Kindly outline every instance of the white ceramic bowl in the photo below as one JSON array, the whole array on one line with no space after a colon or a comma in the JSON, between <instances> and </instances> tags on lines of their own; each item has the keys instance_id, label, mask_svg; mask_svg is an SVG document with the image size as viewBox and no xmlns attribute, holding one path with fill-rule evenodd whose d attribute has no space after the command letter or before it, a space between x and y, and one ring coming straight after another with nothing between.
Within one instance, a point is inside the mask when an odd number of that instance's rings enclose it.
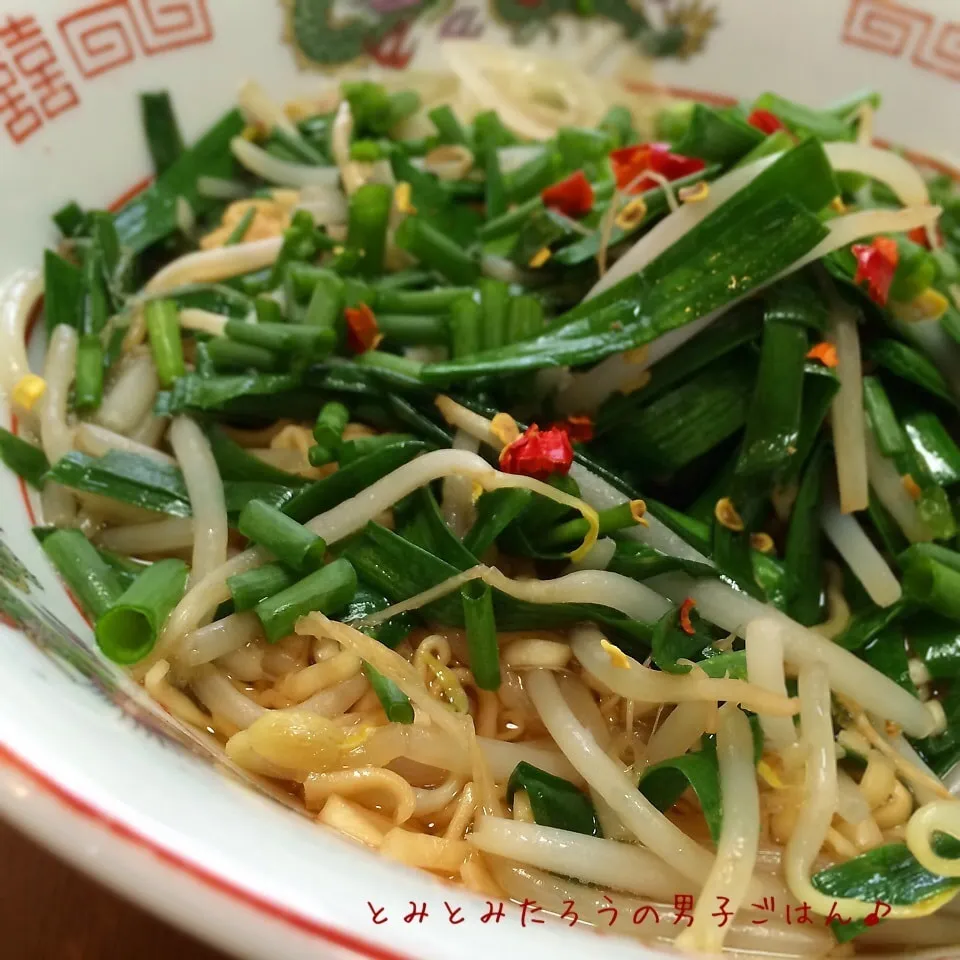
<instances>
[{"instance_id":1,"label":"white ceramic bowl","mask_svg":"<svg viewBox=\"0 0 960 960\"><path fill-rule=\"evenodd\" d=\"M0 814L122 894L238 956L449 960L518 955L563 960L599 950L594 935L553 924L522 923L518 914L484 923L487 903L347 843L225 771L212 751L160 711L118 670L98 657L89 628L52 572L30 531L36 506L17 477L0 470ZM574 0L448 0L352 0L329 19L331 0L34 0L7 3L0 30L0 275L39 264L42 248L53 240L48 216L69 198L103 207L142 183L149 168L134 95L144 89L170 88L186 135L193 136L233 100L240 79L254 75L279 97L317 88L324 70L378 61L382 69L437 65L440 38L466 36L499 43L526 42L539 51L574 60L593 50L608 70L630 46L622 23L637 24L642 0L623 1L617 18L557 16ZM960 155L960 129L950 120L960 97L960 31L955 0L717 0L645 0L652 40L681 42L680 56L658 57L653 78L679 94L723 102L769 89L815 105L869 85L885 95L876 134L945 160ZM656 956L627 941L607 939L601 949L605 958ZM405 923L412 904L427 904L427 919ZM291 16L296 9L315 31L298 35ZM10 426L11 414L0 397L0 425ZM366 17L366 29L342 20L345 15Z\"/></svg>"}]
</instances>

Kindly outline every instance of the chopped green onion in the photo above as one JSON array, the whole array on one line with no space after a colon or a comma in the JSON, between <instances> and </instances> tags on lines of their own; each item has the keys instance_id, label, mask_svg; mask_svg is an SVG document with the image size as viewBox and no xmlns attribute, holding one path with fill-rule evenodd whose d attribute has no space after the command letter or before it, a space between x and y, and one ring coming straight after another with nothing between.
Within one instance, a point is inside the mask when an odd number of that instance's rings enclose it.
<instances>
[{"instance_id":1,"label":"chopped green onion","mask_svg":"<svg viewBox=\"0 0 960 960\"><path fill-rule=\"evenodd\" d=\"M815 447L804 472L791 515L784 553L786 577L787 611L792 618L803 625L810 626L820 621L822 584L822 544L819 519L827 447L822 443Z\"/></svg>"},{"instance_id":2,"label":"chopped green onion","mask_svg":"<svg viewBox=\"0 0 960 960\"><path fill-rule=\"evenodd\" d=\"M409 253L420 262L436 270L454 284L472 284L479 276L479 268L476 262L456 243L422 217L412 216L404 220L396 231L395 239L398 246ZM381 302L380 309L387 309Z\"/></svg>"},{"instance_id":3,"label":"chopped green onion","mask_svg":"<svg viewBox=\"0 0 960 960\"><path fill-rule=\"evenodd\" d=\"M369 305L375 306L378 311L387 314L443 314L449 311L454 303L464 295L472 295L473 291L468 287L438 287L434 289L418 291L399 290L380 286L375 302L367 301Z\"/></svg>"},{"instance_id":4,"label":"chopped green onion","mask_svg":"<svg viewBox=\"0 0 960 960\"><path fill-rule=\"evenodd\" d=\"M277 300L267 294L258 294L253 301L257 320L258 322L265 323L271 322L276 323L280 323L284 322L283 310Z\"/></svg>"},{"instance_id":5,"label":"chopped green onion","mask_svg":"<svg viewBox=\"0 0 960 960\"><path fill-rule=\"evenodd\" d=\"M784 467L796 450L800 424L805 357L809 345L805 327L793 322L773 319L768 311L763 329L760 365L746 425L746 429L735 471L738 476L759 479L769 479Z\"/></svg>"},{"instance_id":6,"label":"chopped green onion","mask_svg":"<svg viewBox=\"0 0 960 960\"><path fill-rule=\"evenodd\" d=\"M455 114L449 106L444 104L428 111L428 116L438 131L440 143L445 144L467 145L466 133Z\"/></svg>"},{"instance_id":7,"label":"chopped green onion","mask_svg":"<svg viewBox=\"0 0 960 960\"><path fill-rule=\"evenodd\" d=\"M385 184L370 183L360 186L350 198L347 246L351 249L361 252L360 271L365 277L376 277L382 273L386 246L387 231L392 202L392 189Z\"/></svg>"},{"instance_id":8,"label":"chopped green onion","mask_svg":"<svg viewBox=\"0 0 960 960\"><path fill-rule=\"evenodd\" d=\"M540 532L544 546L560 546L579 543L590 531L591 523L580 516L550 529ZM603 536L636 526L640 521L635 513L634 502L627 502L598 512L599 525L598 534Z\"/></svg>"},{"instance_id":9,"label":"chopped green onion","mask_svg":"<svg viewBox=\"0 0 960 960\"><path fill-rule=\"evenodd\" d=\"M898 420L888 397L879 379L874 376L865 376L863 382L864 406L875 438L880 449L884 456L893 457L903 454L906 448L907 438Z\"/></svg>"},{"instance_id":10,"label":"chopped green onion","mask_svg":"<svg viewBox=\"0 0 960 960\"><path fill-rule=\"evenodd\" d=\"M960 553L938 545L925 543L912 545L899 557L904 595L919 605L930 608L953 620L960 620Z\"/></svg>"},{"instance_id":11,"label":"chopped green onion","mask_svg":"<svg viewBox=\"0 0 960 960\"><path fill-rule=\"evenodd\" d=\"M364 662L363 669L386 714L388 721L406 724L413 724L415 716L414 709L409 699L397 685L378 671L368 663Z\"/></svg>"},{"instance_id":12,"label":"chopped green onion","mask_svg":"<svg viewBox=\"0 0 960 960\"><path fill-rule=\"evenodd\" d=\"M95 334L83 334L80 338L77 351L74 390L74 405L77 410L83 411L95 409L99 406L102 399L104 376L104 365L103 350L99 335Z\"/></svg>"},{"instance_id":13,"label":"chopped green onion","mask_svg":"<svg viewBox=\"0 0 960 960\"><path fill-rule=\"evenodd\" d=\"M498 645L492 591L489 585L479 580L467 582L461 589L464 621L469 652L470 667L478 687L485 690L497 690L501 682Z\"/></svg>"},{"instance_id":14,"label":"chopped green onion","mask_svg":"<svg viewBox=\"0 0 960 960\"><path fill-rule=\"evenodd\" d=\"M324 329L335 330L342 311L344 298L344 281L332 271L318 271L314 279L314 285L304 317L303 322L307 325Z\"/></svg>"},{"instance_id":15,"label":"chopped green onion","mask_svg":"<svg viewBox=\"0 0 960 960\"><path fill-rule=\"evenodd\" d=\"M339 447L338 459L341 466L346 466L376 452L414 439L410 434L385 433L372 436L364 437L342 442Z\"/></svg>"},{"instance_id":16,"label":"chopped green onion","mask_svg":"<svg viewBox=\"0 0 960 960\"><path fill-rule=\"evenodd\" d=\"M275 371L282 367L282 358L277 354L265 348L237 342L224 337L215 337L207 341L197 344L197 348L203 347L209 362L216 371L240 371L252 369L264 371Z\"/></svg>"},{"instance_id":17,"label":"chopped green onion","mask_svg":"<svg viewBox=\"0 0 960 960\"><path fill-rule=\"evenodd\" d=\"M507 321L507 333L506 342L513 343L534 338L544 331L545 324L543 307L536 298L528 295L513 297L510 303Z\"/></svg>"},{"instance_id":18,"label":"chopped green onion","mask_svg":"<svg viewBox=\"0 0 960 960\"><path fill-rule=\"evenodd\" d=\"M256 543L265 547L275 554L281 562L295 569L307 571L318 569L323 565L327 548L324 540L307 528L275 508L259 500L253 500L245 506L240 515L238 525L239 532Z\"/></svg>"},{"instance_id":19,"label":"chopped green onion","mask_svg":"<svg viewBox=\"0 0 960 960\"><path fill-rule=\"evenodd\" d=\"M477 284L480 295L480 307L483 314L481 324L481 350L494 349L507 343L507 328L510 297L508 285L503 281L481 277Z\"/></svg>"},{"instance_id":20,"label":"chopped green onion","mask_svg":"<svg viewBox=\"0 0 960 960\"><path fill-rule=\"evenodd\" d=\"M332 329L302 324L294 324L252 323L240 320L228 320L224 327L225 334L231 339L278 352L291 353L312 358L324 356L334 348L335 334Z\"/></svg>"},{"instance_id":21,"label":"chopped green onion","mask_svg":"<svg viewBox=\"0 0 960 960\"><path fill-rule=\"evenodd\" d=\"M152 650L168 616L183 595L189 570L184 562L174 559L164 559L151 564L97 620L95 627L96 640L102 652L113 662L123 665L131 665L145 658Z\"/></svg>"},{"instance_id":22,"label":"chopped green onion","mask_svg":"<svg viewBox=\"0 0 960 960\"><path fill-rule=\"evenodd\" d=\"M22 439L4 428L0 428L0 460L12 471L36 488L41 489L44 482L44 476L51 467L42 449Z\"/></svg>"},{"instance_id":23,"label":"chopped green onion","mask_svg":"<svg viewBox=\"0 0 960 960\"><path fill-rule=\"evenodd\" d=\"M589 796L569 781L540 769L522 760L514 769L508 781L506 798L508 803L513 803L516 792L520 790L526 791L536 824L602 838L603 832L593 804Z\"/></svg>"},{"instance_id":24,"label":"chopped green onion","mask_svg":"<svg viewBox=\"0 0 960 960\"><path fill-rule=\"evenodd\" d=\"M227 578L227 586L234 604L235 611L242 612L253 608L262 601L292 586L296 581L296 577L292 574L280 563L270 563Z\"/></svg>"},{"instance_id":25,"label":"chopped green onion","mask_svg":"<svg viewBox=\"0 0 960 960\"><path fill-rule=\"evenodd\" d=\"M420 441L411 441L397 444L351 464L318 481L305 487L284 505L283 512L302 523L355 495L373 483L426 450L428 446Z\"/></svg>"},{"instance_id":26,"label":"chopped green onion","mask_svg":"<svg viewBox=\"0 0 960 960\"><path fill-rule=\"evenodd\" d=\"M43 549L86 611L94 618L99 618L116 602L123 592L114 570L104 561L97 550L78 529L58 529L43 540Z\"/></svg>"},{"instance_id":27,"label":"chopped green onion","mask_svg":"<svg viewBox=\"0 0 960 960\"><path fill-rule=\"evenodd\" d=\"M141 117L155 172L158 177L165 173L180 157L184 151L184 145L168 91L140 93Z\"/></svg>"},{"instance_id":28,"label":"chopped green onion","mask_svg":"<svg viewBox=\"0 0 960 960\"><path fill-rule=\"evenodd\" d=\"M439 315L386 314L377 313L377 325L386 340L401 345L421 345L430 344L443 345L447 344L449 337L448 322L446 317Z\"/></svg>"},{"instance_id":29,"label":"chopped green onion","mask_svg":"<svg viewBox=\"0 0 960 960\"><path fill-rule=\"evenodd\" d=\"M349 421L350 415L348 408L343 404L337 401L330 401L321 408L313 428L313 435L318 445L330 451L331 455L327 463L334 459L334 455L339 448L344 430Z\"/></svg>"},{"instance_id":30,"label":"chopped green onion","mask_svg":"<svg viewBox=\"0 0 960 960\"><path fill-rule=\"evenodd\" d=\"M340 558L312 573L280 592L260 602L254 609L263 626L268 642L275 643L293 632L296 622L300 617L312 611L333 614L347 605L357 589L357 577L353 567L346 559Z\"/></svg>"},{"instance_id":31,"label":"chopped green onion","mask_svg":"<svg viewBox=\"0 0 960 960\"><path fill-rule=\"evenodd\" d=\"M177 305L171 300L151 300L146 304L145 311L146 325L154 361L161 386L168 387L179 377L185 373L185 368Z\"/></svg>"},{"instance_id":32,"label":"chopped green onion","mask_svg":"<svg viewBox=\"0 0 960 960\"><path fill-rule=\"evenodd\" d=\"M451 306L449 323L451 356L456 359L473 355L481 350L482 339L482 311L480 306L472 297L464 296L455 301Z\"/></svg>"},{"instance_id":33,"label":"chopped green onion","mask_svg":"<svg viewBox=\"0 0 960 960\"><path fill-rule=\"evenodd\" d=\"M232 246L241 243L244 239L256 215L257 210L255 206L251 205L244 213L224 242L223 246Z\"/></svg>"}]
</instances>

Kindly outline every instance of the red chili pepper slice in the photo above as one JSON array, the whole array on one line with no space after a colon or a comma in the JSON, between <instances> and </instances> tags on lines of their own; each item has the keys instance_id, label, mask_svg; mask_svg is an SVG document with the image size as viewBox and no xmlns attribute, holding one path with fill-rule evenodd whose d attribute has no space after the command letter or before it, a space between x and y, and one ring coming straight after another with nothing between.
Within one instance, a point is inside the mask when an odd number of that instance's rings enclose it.
<instances>
[{"instance_id":1,"label":"red chili pepper slice","mask_svg":"<svg viewBox=\"0 0 960 960\"><path fill-rule=\"evenodd\" d=\"M814 345L806 354L806 359L818 360L825 366L829 368L834 368L838 366L838 358L836 346L828 341L821 341Z\"/></svg>"},{"instance_id":2,"label":"red chili pepper slice","mask_svg":"<svg viewBox=\"0 0 960 960\"><path fill-rule=\"evenodd\" d=\"M383 335L380 331L374 314L371 308L365 303L360 303L358 307L344 307L344 314L347 326L347 345L351 352L359 354L375 348L383 340Z\"/></svg>"},{"instance_id":3,"label":"red chili pepper slice","mask_svg":"<svg viewBox=\"0 0 960 960\"><path fill-rule=\"evenodd\" d=\"M523 434L503 449L499 458L499 466L503 472L521 475L543 480L556 473L567 474L573 462L573 450L569 436L565 430L555 427L542 432L536 424L531 424Z\"/></svg>"},{"instance_id":4,"label":"red chili pepper slice","mask_svg":"<svg viewBox=\"0 0 960 960\"><path fill-rule=\"evenodd\" d=\"M574 218L583 216L592 209L594 201L594 191L582 170L578 170L565 179L546 188L541 193L541 198L546 207L557 210L569 217Z\"/></svg>"},{"instance_id":5,"label":"red chili pepper slice","mask_svg":"<svg viewBox=\"0 0 960 960\"><path fill-rule=\"evenodd\" d=\"M768 135L786 128L777 116L769 111L761 109L754 109L747 118L747 123L764 133Z\"/></svg>"},{"instance_id":6,"label":"red chili pepper slice","mask_svg":"<svg viewBox=\"0 0 960 960\"><path fill-rule=\"evenodd\" d=\"M679 610L679 624L682 630L687 634L691 636L695 634L695 628L692 623L690 617L691 612L696 605L696 601L693 598L689 597L683 601Z\"/></svg>"},{"instance_id":7,"label":"red chili pepper slice","mask_svg":"<svg viewBox=\"0 0 960 960\"><path fill-rule=\"evenodd\" d=\"M856 244L852 246L852 251L857 260L857 268L854 279L855 284L866 280L870 298L879 305L885 306L889 296L889 292L899 260L899 252L895 241L888 237L875 238L871 244Z\"/></svg>"},{"instance_id":8,"label":"red chili pepper slice","mask_svg":"<svg viewBox=\"0 0 960 960\"><path fill-rule=\"evenodd\" d=\"M661 175L670 182L704 170L706 166L704 160L672 153L667 143L655 142L624 147L609 154L618 190L628 190L632 194L640 193L659 185L654 178L641 176L648 171Z\"/></svg>"},{"instance_id":9,"label":"red chili pepper slice","mask_svg":"<svg viewBox=\"0 0 960 960\"><path fill-rule=\"evenodd\" d=\"M560 429L566 432L572 443L581 443L588 442L593 439L595 434L593 421L589 416L583 415L569 417L565 420L554 423L551 427Z\"/></svg>"},{"instance_id":10,"label":"red chili pepper slice","mask_svg":"<svg viewBox=\"0 0 960 960\"><path fill-rule=\"evenodd\" d=\"M928 232L924 227L917 227L908 231L907 235L910 240L928 249L931 249ZM937 247L940 248L944 246L944 239L939 223L934 228L937 240Z\"/></svg>"}]
</instances>

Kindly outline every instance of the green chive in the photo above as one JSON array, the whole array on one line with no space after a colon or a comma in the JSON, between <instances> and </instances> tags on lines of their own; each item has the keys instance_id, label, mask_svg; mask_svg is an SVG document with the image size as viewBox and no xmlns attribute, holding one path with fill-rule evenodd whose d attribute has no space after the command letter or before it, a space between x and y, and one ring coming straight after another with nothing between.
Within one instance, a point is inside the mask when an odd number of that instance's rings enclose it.
<instances>
[{"instance_id":1,"label":"green chive","mask_svg":"<svg viewBox=\"0 0 960 960\"><path fill-rule=\"evenodd\" d=\"M104 371L103 348L98 334L83 334L80 338L77 352L74 391L74 405L77 410L89 410L99 408L103 391Z\"/></svg>"},{"instance_id":2,"label":"green chive","mask_svg":"<svg viewBox=\"0 0 960 960\"><path fill-rule=\"evenodd\" d=\"M466 133L452 109L447 105L442 105L428 111L428 116L437 130L441 144L467 145Z\"/></svg>"},{"instance_id":3,"label":"green chive","mask_svg":"<svg viewBox=\"0 0 960 960\"><path fill-rule=\"evenodd\" d=\"M472 284L479 276L479 266L458 244L424 219L412 216L402 222L395 235L396 243L423 264L436 270L454 284ZM386 309L381 302L380 309Z\"/></svg>"},{"instance_id":4,"label":"green chive","mask_svg":"<svg viewBox=\"0 0 960 960\"><path fill-rule=\"evenodd\" d=\"M364 662L363 669L386 714L388 721L407 724L412 724L414 720L414 709L409 699L392 680L384 676L368 663Z\"/></svg>"},{"instance_id":5,"label":"green chive","mask_svg":"<svg viewBox=\"0 0 960 960\"><path fill-rule=\"evenodd\" d=\"M335 330L344 304L344 281L332 271L324 271L315 276L313 290L303 320L306 325L326 329Z\"/></svg>"},{"instance_id":6,"label":"green chive","mask_svg":"<svg viewBox=\"0 0 960 960\"><path fill-rule=\"evenodd\" d=\"M535 197L539 199L540 192L560 178L560 158L558 153L550 147L545 147L542 151L515 170L506 178L508 196L513 203L522 203Z\"/></svg>"},{"instance_id":7,"label":"green chive","mask_svg":"<svg viewBox=\"0 0 960 960\"><path fill-rule=\"evenodd\" d=\"M507 342L512 344L517 342L534 338L544 331L544 314L542 305L534 296L522 295L513 298L510 303L507 322Z\"/></svg>"},{"instance_id":8,"label":"green chive","mask_svg":"<svg viewBox=\"0 0 960 960\"><path fill-rule=\"evenodd\" d=\"M227 578L227 585L234 604L235 611L240 612L252 609L262 601L285 590L296 582L295 576L279 563L269 563L257 568Z\"/></svg>"},{"instance_id":9,"label":"green chive","mask_svg":"<svg viewBox=\"0 0 960 960\"><path fill-rule=\"evenodd\" d=\"M145 311L146 325L154 361L161 385L168 388L179 377L184 375L185 368L177 304L170 300L151 300L146 304Z\"/></svg>"},{"instance_id":10,"label":"green chive","mask_svg":"<svg viewBox=\"0 0 960 960\"><path fill-rule=\"evenodd\" d=\"M542 539L542 544L547 547L560 547L581 542L590 531L590 524L586 519L579 517L543 531L539 535ZM633 511L633 502L628 502L598 512L599 526L599 535L605 535L636 526L639 522Z\"/></svg>"},{"instance_id":11,"label":"green chive","mask_svg":"<svg viewBox=\"0 0 960 960\"><path fill-rule=\"evenodd\" d=\"M505 181L499 162L499 157L495 148L486 149L484 160L485 178L485 213L488 222L492 222L506 213L508 205Z\"/></svg>"},{"instance_id":12,"label":"green chive","mask_svg":"<svg viewBox=\"0 0 960 960\"><path fill-rule=\"evenodd\" d=\"M254 305L256 313L257 321L261 323L284 323L284 318L283 311L278 301L268 294L258 294L254 299Z\"/></svg>"},{"instance_id":13,"label":"green chive","mask_svg":"<svg viewBox=\"0 0 960 960\"><path fill-rule=\"evenodd\" d=\"M325 614L333 614L347 605L357 589L357 577L353 567L347 560L341 558L308 575L288 588L260 602L254 609L263 626L267 640L273 644L293 632L297 619L312 611L319 611Z\"/></svg>"},{"instance_id":14,"label":"green chive","mask_svg":"<svg viewBox=\"0 0 960 960\"><path fill-rule=\"evenodd\" d=\"M208 341L197 344L198 350L201 346L205 349L207 359L216 371L239 371L253 369L265 371L276 371L282 366L281 358L275 353L265 348L237 342L224 337L214 337Z\"/></svg>"},{"instance_id":15,"label":"green chive","mask_svg":"<svg viewBox=\"0 0 960 960\"><path fill-rule=\"evenodd\" d=\"M823 476L827 447L822 442L814 448L802 479L792 512L786 541L784 557L786 574L787 612L800 623L809 626L820 622L822 582L822 546L819 517L822 494Z\"/></svg>"},{"instance_id":16,"label":"green chive","mask_svg":"<svg viewBox=\"0 0 960 960\"><path fill-rule=\"evenodd\" d=\"M251 204L244 213L224 242L224 246L230 246L239 244L243 241L256 215L256 207Z\"/></svg>"},{"instance_id":17,"label":"green chive","mask_svg":"<svg viewBox=\"0 0 960 960\"><path fill-rule=\"evenodd\" d=\"M480 304L483 315L481 330L481 350L495 349L504 345L507 337L508 312L510 299L509 288L505 282L493 279L481 278L477 285L480 292Z\"/></svg>"},{"instance_id":18,"label":"green chive","mask_svg":"<svg viewBox=\"0 0 960 960\"><path fill-rule=\"evenodd\" d=\"M338 460L341 466L346 466L366 456L395 445L415 439L411 434L385 433L372 436L359 438L341 443L339 447Z\"/></svg>"},{"instance_id":19,"label":"green chive","mask_svg":"<svg viewBox=\"0 0 960 960\"><path fill-rule=\"evenodd\" d=\"M495 217L480 227L478 233L481 240L488 242L510 236L518 231L529 218L543 208L543 202L538 194L525 202Z\"/></svg>"},{"instance_id":20,"label":"green chive","mask_svg":"<svg viewBox=\"0 0 960 960\"><path fill-rule=\"evenodd\" d=\"M44 475L50 469L50 465L42 449L20 438L4 428L0 428L0 460L12 471L36 488L41 489L44 482Z\"/></svg>"},{"instance_id":21,"label":"green chive","mask_svg":"<svg viewBox=\"0 0 960 960\"><path fill-rule=\"evenodd\" d=\"M313 435L318 444L334 449L339 446L343 432L349 420L350 414L348 408L343 404L337 401L330 401L323 406L318 414L313 430Z\"/></svg>"},{"instance_id":22,"label":"green chive","mask_svg":"<svg viewBox=\"0 0 960 960\"><path fill-rule=\"evenodd\" d=\"M154 167L155 172L158 177L177 161L184 151L184 144L169 95L166 91L140 93L141 119Z\"/></svg>"},{"instance_id":23,"label":"green chive","mask_svg":"<svg viewBox=\"0 0 960 960\"><path fill-rule=\"evenodd\" d=\"M489 585L480 580L467 582L461 589L461 595L471 670L478 686L486 690L497 690L501 683L498 645L492 591Z\"/></svg>"},{"instance_id":24,"label":"green chive","mask_svg":"<svg viewBox=\"0 0 960 960\"><path fill-rule=\"evenodd\" d=\"M96 549L78 529L59 529L45 538L42 545L44 551L50 558L59 573L87 611L95 618L99 618L117 601L123 591L114 571L102 558Z\"/></svg>"},{"instance_id":25,"label":"green chive","mask_svg":"<svg viewBox=\"0 0 960 960\"><path fill-rule=\"evenodd\" d=\"M169 614L183 596L188 574L187 564L175 559L166 559L155 562L144 570L127 590L97 620L95 628L96 640L102 652L112 661L124 665L136 664L151 652Z\"/></svg>"},{"instance_id":26,"label":"green chive","mask_svg":"<svg viewBox=\"0 0 960 960\"><path fill-rule=\"evenodd\" d=\"M350 198L347 243L347 247L363 252L359 270L364 276L375 277L382 274L388 224L392 202L392 189L385 184L369 183L360 187Z\"/></svg>"},{"instance_id":27,"label":"green chive","mask_svg":"<svg viewBox=\"0 0 960 960\"><path fill-rule=\"evenodd\" d=\"M470 297L466 296L456 300L451 307L449 324L450 338L450 351L453 359L457 359L475 354L481 350L482 316L481 306Z\"/></svg>"},{"instance_id":28,"label":"green chive","mask_svg":"<svg viewBox=\"0 0 960 960\"><path fill-rule=\"evenodd\" d=\"M225 334L231 339L244 343L283 353L292 353L305 357L314 358L327 355L332 351L335 343L335 334L332 329L302 324L252 323L241 320L228 320L224 327Z\"/></svg>"},{"instance_id":29,"label":"green chive","mask_svg":"<svg viewBox=\"0 0 960 960\"><path fill-rule=\"evenodd\" d=\"M263 501L251 500L241 512L238 523L240 533L274 553L281 562L297 570L309 571L319 569L323 564L327 548L324 540L304 526Z\"/></svg>"},{"instance_id":30,"label":"green chive","mask_svg":"<svg viewBox=\"0 0 960 960\"><path fill-rule=\"evenodd\" d=\"M898 560L902 573L902 582L905 597L921 605L933 609L952 620L960 620L960 553L937 544L919 543L911 546L900 555Z\"/></svg>"},{"instance_id":31,"label":"green chive","mask_svg":"<svg viewBox=\"0 0 960 960\"><path fill-rule=\"evenodd\" d=\"M449 339L448 321L446 317L439 315L425 315L387 314L377 313L377 325L387 340L400 345L421 345L425 344L446 345Z\"/></svg>"},{"instance_id":32,"label":"green chive","mask_svg":"<svg viewBox=\"0 0 960 960\"><path fill-rule=\"evenodd\" d=\"M906 450L907 439L903 429L897 418L889 399L879 379L874 376L864 376L863 381L863 396L865 409L878 445L884 456L893 457L902 454Z\"/></svg>"},{"instance_id":33,"label":"green chive","mask_svg":"<svg viewBox=\"0 0 960 960\"><path fill-rule=\"evenodd\" d=\"M468 287L438 287L434 289L419 291L401 290L379 286L375 304L369 300L366 301L371 307L375 306L378 312L386 314L443 314L448 312L454 302L464 295L470 295L474 292Z\"/></svg>"}]
</instances>

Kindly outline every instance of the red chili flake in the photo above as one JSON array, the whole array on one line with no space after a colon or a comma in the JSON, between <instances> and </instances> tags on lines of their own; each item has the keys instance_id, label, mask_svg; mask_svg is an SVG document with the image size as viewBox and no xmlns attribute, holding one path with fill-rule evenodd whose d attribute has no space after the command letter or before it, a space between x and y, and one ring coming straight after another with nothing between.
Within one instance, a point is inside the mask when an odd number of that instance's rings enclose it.
<instances>
[{"instance_id":1,"label":"red chili flake","mask_svg":"<svg viewBox=\"0 0 960 960\"><path fill-rule=\"evenodd\" d=\"M777 116L769 111L761 109L755 109L750 114L747 119L748 124L768 135L786 128Z\"/></svg>"},{"instance_id":2,"label":"red chili flake","mask_svg":"<svg viewBox=\"0 0 960 960\"><path fill-rule=\"evenodd\" d=\"M821 341L812 347L806 354L806 359L818 360L825 366L829 368L835 368L838 364L837 350L835 345L826 341Z\"/></svg>"},{"instance_id":3,"label":"red chili flake","mask_svg":"<svg viewBox=\"0 0 960 960\"><path fill-rule=\"evenodd\" d=\"M360 303L358 307L346 307L344 311L347 327L347 345L351 352L358 354L376 348L383 338L372 310L366 303Z\"/></svg>"},{"instance_id":4,"label":"red chili flake","mask_svg":"<svg viewBox=\"0 0 960 960\"><path fill-rule=\"evenodd\" d=\"M704 160L671 153L667 143L655 142L624 147L609 154L618 190L625 190L629 187L629 192L633 195L660 185L654 178L641 176L648 171L658 174L670 181L674 181L706 169Z\"/></svg>"},{"instance_id":5,"label":"red chili flake","mask_svg":"<svg viewBox=\"0 0 960 960\"><path fill-rule=\"evenodd\" d=\"M682 630L687 634L691 636L695 634L695 628L692 623L690 617L691 612L696 605L696 601L692 598L688 597L683 602L679 610L679 623Z\"/></svg>"},{"instance_id":6,"label":"red chili flake","mask_svg":"<svg viewBox=\"0 0 960 960\"><path fill-rule=\"evenodd\" d=\"M889 292L899 260L899 252L895 241L888 237L880 236L869 244L856 244L851 247L858 264L854 279L855 284L866 280L870 298L879 305L883 306L887 303Z\"/></svg>"},{"instance_id":7,"label":"red chili flake","mask_svg":"<svg viewBox=\"0 0 960 960\"><path fill-rule=\"evenodd\" d=\"M581 443L588 442L594 438L594 424L591 418L585 415L569 416L566 420L552 424L552 428L564 430L572 443Z\"/></svg>"},{"instance_id":8,"label":"red chili flake","mask_svg":"<svg viewBox=\"0 0 960 960\"><path fill-rule=\"evenodd\" d=\"M541 193L541 198L545 206L572 218L583 216L591 210L594 202L594 194L593 189L582 170L577 170L574 174L544 189Z\"/></svg>"},{"instance_id":9,"label":"red chili flake","mask_svg":"<svg viewBox=\"0 0 960 960\"><path fill-rule=\"evenodd\" d=\"M927 229L923 227L917 227L910 230L907 235L910 240L930 250L930 243ZM938 223L934 228L937 240L937 247L940 248L944 246L944 237Z\"/></svg>"},{"instance_id":10,"label":"red chili flake","mask_svg":"<svg viewBox=\"0 0 960 960\"><path fill-rule=\"evenodd\" d=\"M556 473L567 474L573 461L573 450L569 436L566 430L554 426L542 432L536 424L531 424L523 434L502 450L499 459L499 466L503 472L521 475L543 480Z\"/></svg>"}]
</instances>

